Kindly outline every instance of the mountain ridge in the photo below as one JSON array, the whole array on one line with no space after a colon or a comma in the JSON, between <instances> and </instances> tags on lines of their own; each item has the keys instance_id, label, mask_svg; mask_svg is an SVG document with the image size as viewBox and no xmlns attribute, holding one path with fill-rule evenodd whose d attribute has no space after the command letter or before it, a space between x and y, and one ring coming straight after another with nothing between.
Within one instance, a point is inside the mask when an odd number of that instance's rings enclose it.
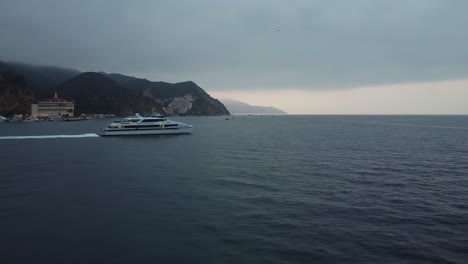
<instances>
[{"instance_id":1,"label":"mountain ridge","mask_svg":"<svg viewBox=\"0 0 468 264\"><path fill-rule=\"evenodd\" d=\"M51 98L54 93L58 92L60 97L70 100L74 100L76 104L75 114L103 113L121 115L129 115L137 112L143 114L151 114L154 110L167 115L229 115L230 113L222 103L211 96L194 82L188 81L178 83L156 82L145 79L114 73L109 74L104 72L82 72L74 69L51 66L38 66L21 63L12 63L0 61L0 73L11 73L22 77L24 81L24 88L31 92L36 100ZM17 112L26 114L23 107ZM12 89L8 89L9 93L8 98L12 97L11 93Z\"/></svg>"}]
</instances>

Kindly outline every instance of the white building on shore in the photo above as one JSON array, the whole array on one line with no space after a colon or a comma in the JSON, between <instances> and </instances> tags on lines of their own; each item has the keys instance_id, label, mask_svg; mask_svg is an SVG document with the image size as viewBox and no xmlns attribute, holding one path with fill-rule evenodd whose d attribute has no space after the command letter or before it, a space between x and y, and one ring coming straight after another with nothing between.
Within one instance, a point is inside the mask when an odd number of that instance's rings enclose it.
<instances>
[{"instance_id":1,"label":"white building on shore","mask_svg":"<svg viewBox=\"0 0 468 264\"><path fill-rule=\"evenodd\" d=\"M31 104L31 115L35 116L52 117L59 117L66 116L73 117L74 113L74 102L67 101L58 97L56 92L54 98L48 99L49 100L40 101L36 104Z\"/></svg>"}]
</instances>

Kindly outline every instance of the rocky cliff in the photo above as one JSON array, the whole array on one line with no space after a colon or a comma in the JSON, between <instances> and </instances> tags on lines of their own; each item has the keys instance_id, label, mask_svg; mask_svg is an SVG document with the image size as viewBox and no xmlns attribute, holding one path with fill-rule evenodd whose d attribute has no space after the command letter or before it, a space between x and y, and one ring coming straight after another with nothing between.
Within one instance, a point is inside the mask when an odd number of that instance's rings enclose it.
<instances>
[{"instance_id":1,"label":"rocky cliff","mask_svg":"<svg viewBox=\"0 0 468 264\"><path fill-rule=\"evenodd\" d=\"M197 85L193 82L183 82L185 83L167 84L168 88L156 87L149 87L142 91L142 95L155 101L162 107L163 112L169 115L229 115L230 113L222 103L212 97Z\"/></svg>"}]
</instances>

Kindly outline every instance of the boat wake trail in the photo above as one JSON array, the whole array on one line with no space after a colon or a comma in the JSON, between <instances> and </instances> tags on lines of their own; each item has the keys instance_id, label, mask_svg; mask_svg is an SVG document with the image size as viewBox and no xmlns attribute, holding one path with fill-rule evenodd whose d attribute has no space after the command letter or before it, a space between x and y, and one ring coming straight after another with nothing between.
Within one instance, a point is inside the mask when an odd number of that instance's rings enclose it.
<instances>
[{"instance_id":1,"label":"boat wake trail","mask_svg":"<svg viewBox=\"0 0 468 264\"><path fill-rule=\"evenodd\" d=\"M32 136L6 136L0 137L0 140L17 139L43 139L62 138L84 138L95 137L99 137L99 135L94 133L86 133L88 134L69 135L52 135Z\"/></svg>"}]
</instances>

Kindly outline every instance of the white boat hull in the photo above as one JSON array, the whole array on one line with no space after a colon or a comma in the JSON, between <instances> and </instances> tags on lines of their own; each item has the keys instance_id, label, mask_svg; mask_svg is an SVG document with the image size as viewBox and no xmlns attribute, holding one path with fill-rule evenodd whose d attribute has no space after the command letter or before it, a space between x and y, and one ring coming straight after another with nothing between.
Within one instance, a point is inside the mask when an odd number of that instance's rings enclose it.
<instances>
[{"instance_id":1,"label":"white boat hull","mask_svg":"<svg viewBox=\"0 0 468 264\"><path fill-rule=\"evenodd\" d=\"M136 135L153 135L174 134L189 134L192 132L193 128L178 128L176 129L163 129L151 130L143 129L121 130L117 129L113 130L106 130L102 132L101 136L115 136Z\"/></svg>"}]
</instances>

